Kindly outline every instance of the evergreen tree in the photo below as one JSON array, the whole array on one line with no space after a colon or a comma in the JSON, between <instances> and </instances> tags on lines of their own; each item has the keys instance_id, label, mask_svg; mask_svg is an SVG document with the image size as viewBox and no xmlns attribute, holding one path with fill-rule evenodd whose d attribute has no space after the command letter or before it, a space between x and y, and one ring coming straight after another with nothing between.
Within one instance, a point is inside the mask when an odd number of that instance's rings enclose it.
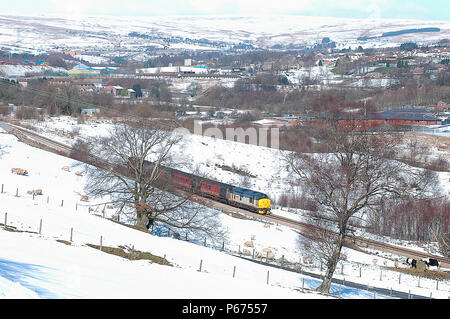
<instances>
[{"instance_id":1,"label":"evergreen tree","mask_svg":"<svg viewBox=\"0 0 450 319\"><path fill-rule=\"evenodd\" d=\"M132 88L136 93L136 97L141 97L143 96L141 88L141 86L138 82L138 84L134 84Z\"/></svg>"}]
</instances>

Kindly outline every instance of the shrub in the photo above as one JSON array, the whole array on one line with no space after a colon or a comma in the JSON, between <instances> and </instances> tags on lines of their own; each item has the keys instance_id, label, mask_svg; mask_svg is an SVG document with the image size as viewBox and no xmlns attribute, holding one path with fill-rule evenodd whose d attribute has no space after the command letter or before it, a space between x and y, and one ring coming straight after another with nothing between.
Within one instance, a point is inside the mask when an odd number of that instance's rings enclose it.
<instances>
[{"instance_id":1,"label":"shrub","mask_svg":"<svg viewBox=\"0 0 450 319\"><path fill-rule=\"evenodd\" d=\"M32 107L22 106L16 111L15 117L18 119L37 119L39 118L39 114L36 108Z\"/></svg>"}]
</instances>

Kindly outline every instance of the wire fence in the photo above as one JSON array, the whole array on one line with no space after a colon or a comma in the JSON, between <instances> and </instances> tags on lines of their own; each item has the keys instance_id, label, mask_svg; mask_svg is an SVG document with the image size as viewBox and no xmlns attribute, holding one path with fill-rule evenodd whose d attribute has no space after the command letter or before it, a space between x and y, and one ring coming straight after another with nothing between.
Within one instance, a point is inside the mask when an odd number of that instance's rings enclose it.
<instances>
[{"instance_id":1,"label":"wire fence","mask_svg":"<svg viewBox=\"0 0 450 319\"><path fill-rule=\"evenodd\" d=\"M209 239L205 237L191 236L186 233L182 234L174 232L160 224L155 224L149 232L155 236L173 238L209 248L256 263L274 268L294 272L317 279L322 281L325 266L309 259L301 258L295 261L289 260L283 255L278 257L271 251L262 252L248 244L241 245L228 242ZM357 267L340 262L333 277L334 291L327 296L342 298L342 289L350 287L373 293L373 298L381 297L409 299L426 298L432 299L432 292L427 296L403 291L395 290L391 288L378 288L368 284L346 281L345 276L353 278L363 278L377 274L374 267L361 264ZM12 188L9 193L5 184L1 184L0 194L11 194L15 197L25 198L34 201L35 205L44 204L59 208L72 206L75 213L82 211L107 219L114 220L106 212L107 204L90 204L86 202L68 201L41 193L37 194L31 191L23 191L16 187ZM417 281L417 288L426 288L441 291L439 281L418 277L414 279ZM2 226L6 229L20 231L13 225L13 221L6 211L4 217ZM70 227L70 232L61 235L72 243L75 239L75 227ZM41 217L34 233L43 235L44 222ZM411 276L402 276L401 272L398 276L398 286L407 281L411 283ZM382 284L383 280L388 281L386 271L383 274L383 269L379 269L378 281ZM312 287L305 287L304 277L302 278L301 291L313 291ZM204 259L200 258L198 271L202 271L204 266ZM98 235L100 247L104 245L104 235ZM270 285L270 270L267 270L266 283ZM116 214L115 221L123 223L120 219L120 214ZM237 269L235 265L232 272L234 279ZM371 284L376 280L372 277Z\"/></svg>"}]
</instances>

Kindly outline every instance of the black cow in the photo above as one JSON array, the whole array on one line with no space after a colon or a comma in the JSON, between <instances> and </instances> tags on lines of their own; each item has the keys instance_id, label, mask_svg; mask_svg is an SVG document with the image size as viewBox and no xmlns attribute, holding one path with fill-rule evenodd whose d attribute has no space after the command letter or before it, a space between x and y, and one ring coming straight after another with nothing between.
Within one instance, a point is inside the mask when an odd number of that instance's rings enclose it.
<instances>
[{"instance_id":1,"label":"black cow","mask_svg":"<svg viewBox=\"0 0 450 319\"><path fill-rule=\"evenodd\" d=\"M429 270L430 265L431 266L435 266L439 268L439 264L440 265L438 260L437 259L429 258L424 258L426 259L422 259L422 260L426 265Z\"/></svg>"},{"instance_id":2,"label":"black cow","mask_svg":"<svg viewBox=\"0 0 450 319\"><path fill-rule=\"evenodd\" d=\"M407 264L412 266L410 267L412 268L416 268L417 270L417 262L416 260L411 258L407 258L406 261Z\"/></svg>"}]
</instances>

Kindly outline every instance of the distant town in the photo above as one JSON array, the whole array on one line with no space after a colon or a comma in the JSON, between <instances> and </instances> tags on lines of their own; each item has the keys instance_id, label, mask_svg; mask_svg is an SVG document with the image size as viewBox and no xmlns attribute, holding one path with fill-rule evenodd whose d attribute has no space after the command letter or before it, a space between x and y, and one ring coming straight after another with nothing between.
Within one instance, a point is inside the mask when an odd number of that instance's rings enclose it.
<instances>
[{"instance_id":1,"label":"distant town","mask_svg":"<svg viewBox=\"0 0 450 319\"><path fill-rule=\"evenodd\" d=\"M226 55L216 52L195 52L179 54L166 54L150 59L144 63L119 57L96 61L97 56L85 52L48 50L45 54L36 55L1 52L0 69L4 84L1 88L1 111L4 116L14 109L35 107L37 111L19 112L27 117L39 114L96 115L112 108L126 110L150 108L169 118L188 119L200 119L217 123L227 121L244 120L258 126L271 127L298 126L325 121L330 110L340 109L339 120L343 122L356 121L375 127L384 124L434 127L434 132L448 132L449 116L449 64L450 57L449 42L446 38L433 45L421 46L412 42L403 43L399 47L378 49L335 49L335 43L325 36L318 44L311 48L300 50L252 50ZM44 92L55 91L63 95L73 95L79 103L72 101L68 107L58 107L50 108L37 99L28 99L20 88L35 89ZM17 94L10 94L13 85L17 90Z\"/></svg>"}]
</instances>

